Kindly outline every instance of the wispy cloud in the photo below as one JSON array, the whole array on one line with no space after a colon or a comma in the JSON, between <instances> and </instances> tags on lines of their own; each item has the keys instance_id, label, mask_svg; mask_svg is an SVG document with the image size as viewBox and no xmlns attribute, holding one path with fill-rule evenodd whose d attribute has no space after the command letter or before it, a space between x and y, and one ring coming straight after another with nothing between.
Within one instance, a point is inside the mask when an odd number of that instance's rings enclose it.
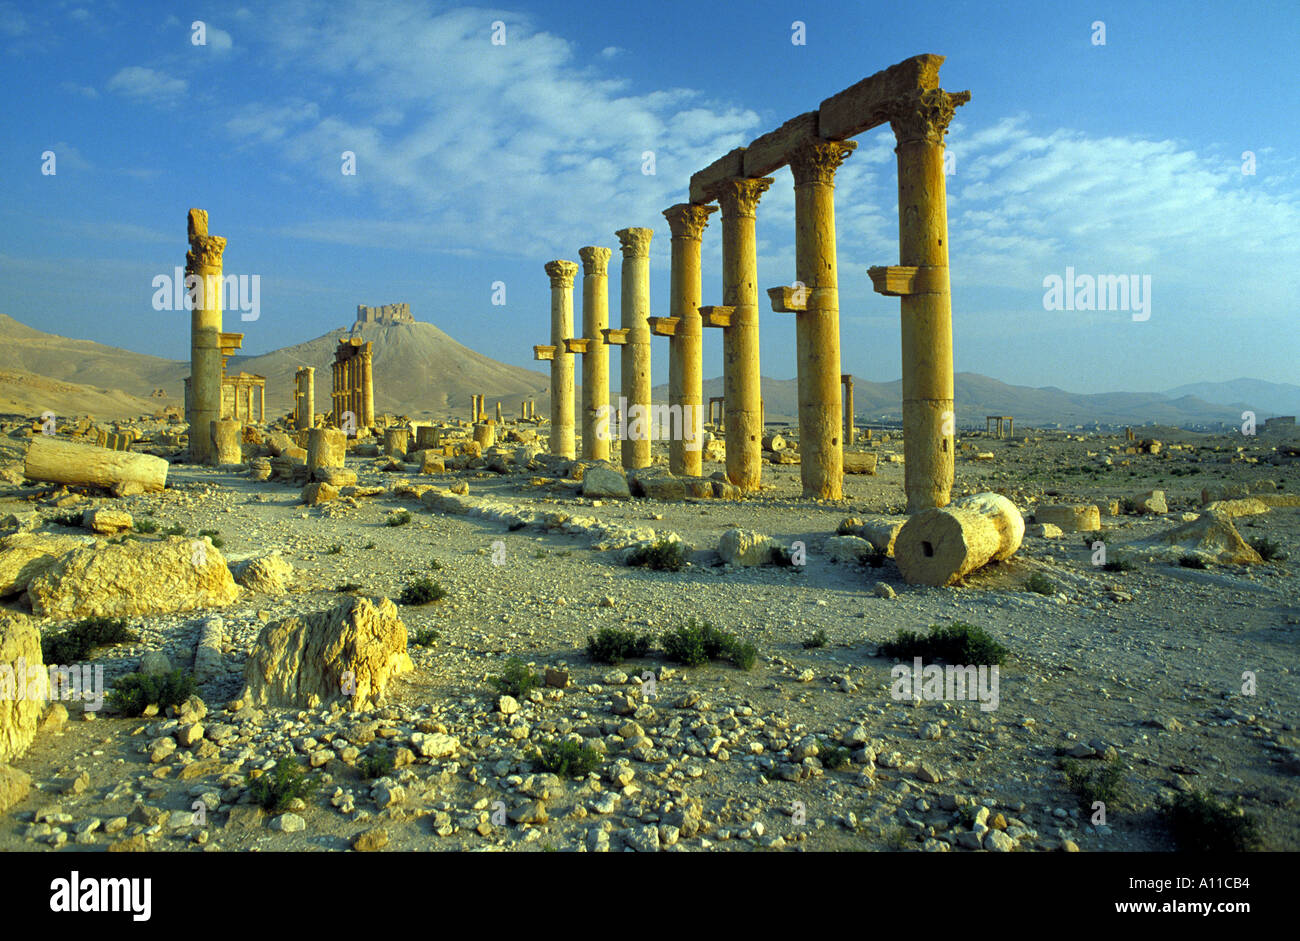
<instances>
[{"instance_id":1,"label":"wispy cloud","mask_svg":"<svg viewBox=\"0 0 1300 941\"><path fill-rule=\"evenodd\" d=\"M130 66L121 69L111 77L107 85L108 90L139 100L144 100L160 104L172 103L186 92L188 84L184 79L174 78L164 72L140 66Z\"/></svg>"}]
</instances>

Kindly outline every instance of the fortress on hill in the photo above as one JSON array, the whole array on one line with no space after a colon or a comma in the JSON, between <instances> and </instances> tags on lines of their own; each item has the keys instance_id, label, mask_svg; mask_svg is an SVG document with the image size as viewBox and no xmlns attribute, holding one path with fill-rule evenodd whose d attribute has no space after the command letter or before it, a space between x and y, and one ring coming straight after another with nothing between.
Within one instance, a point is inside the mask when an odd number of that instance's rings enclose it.
<instances>
[{"instance_id":1,"label":"fortress on hill","mask_svg":"<svg viewBox=\"0 0 1300 941\"><path fill-rule=\"evenodd\" d=\"M364 324L374 323L385 325L415 322L410 310L409 302L373 307L358 304L356 321L353 326L353 330Z\"/></svg>"}]
</instances>

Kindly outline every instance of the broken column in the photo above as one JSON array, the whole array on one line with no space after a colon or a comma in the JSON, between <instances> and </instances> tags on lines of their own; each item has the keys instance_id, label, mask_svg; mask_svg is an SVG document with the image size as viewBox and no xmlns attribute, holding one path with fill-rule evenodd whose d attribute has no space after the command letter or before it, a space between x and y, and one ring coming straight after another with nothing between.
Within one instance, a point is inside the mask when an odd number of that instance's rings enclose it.
<instances>
[{"instance_id":1,"label":"broken column","mask_svg":"<svg viewBox=\"0 0 1300 941\"><path fill-rule=\"evenodd\" d=\"M210 463L214 451L210 429L212 423L221 419L223 384L222 323L221 289L222 285L222 256L227 243L226 238L208 235L208 213L192 207L188 216L188 238L190 246L186 261L186 281L194 301L191 314L191 407L188 415L190 459L197 463Z\"/></svg>"},{"instance_id":2,"label":"broken column","mask_svg":"<svg viewBox=\"0 0 1300 941\"><path fill-rule=\"evenodd\" d=\"M853 392L854 380L852 374L844 374L840 377L844 388L844 447L852 446L855 442L856 438L854 420L854 397Z\"/></svg>"},{"instance_id":3,"label":"broken column","mask_svg":"<svg viewBox=\"0 0 1300 941\"><path fill-rule=\"evenodd\" d=\"M731 308L728 326L723 327L724 368L724 399L723 418L726 443L726 472L728 480L744 491L755 491L760 487L762 462L761 385L755 222L757 202L774 180L767 177L753 179L736 177L713 186L707 192L721 206L723 269L723 306Z\"/></svg>"},{"instance_id":4,"label":"broken column","mask_svg":"<svg viewBox=\"0 0 1300 941\"><path fill-rule=\"evenodd\" d=\"M573 332L572 288L578 265L568 260L554 260L544 266L551 283L551 345L534 347L535 359L551 361L550 399L551 403L549 446L552 454L572 459L576 456L574 424L574 381L573 356L565 347L565 342Z\"/></svg>"},{"instance_id":5,"label":"broken column","mask_svg":"<svg viewBox=\"0 0 1300 941\"><path fill-rule=\"evenodd\" d=\"M295 398L296 406L295 428L301 430L313 427L314 421L314 367L300 367L295 375L296 394Z\"/></svg>"},{"instance_id":6,"label":"broken column","mask_svg":"<svg viewBox=\"0 0 1300 941\"><path fill-rule=\"evenodd\" d=\"M699 309L702 295L700 260L702 232L716 206L677 204L664 211L671 230L671 286L670 317L649 319L652 333L670 337L669 383L670 387L670 411L675 407L681 417L680 426L671 437L669 451L669 469L672 474L700 476L702 471L702 321Z\"/></svg>"},{"instance_id":7,"label":"broken column","mask_svg":"<svg viewBox=\"0 0 1300 941\"><path fill-rule=\"evenodd\" d=\"M603 332L608 326L608 301L607 268L611 250L603 247L587 246L578 250L583 268L583 345L568 344L569 351L582 354L582 425L583 457L589 459L608 460L610 431L608 353Z\"/></svg>"},{"instance_id":8,"label":"broken column","mask_svg":"<svg viewBox=\"0 0 1300 941\"><path fill-rule=\"evenodd\" d=\"M1023 516L1010 500L998 494L983 493L960 499L947 508L930 508L912 515L899 531L894 543L894 558L905 581L909 584L921 584L939 587L951 584L987 563L1007 559L1020 548L1025 528Z\"/></svg>"},{"instance_id":9,"label":"broken column","mask_svg":"<svg viewBox=\"0 0 1300 941\"><path fill-rule=\"evenodd\" d=\"M372 343L366 342L362 347L359 354L360 382L360 401L361 411L360 426L368 428L374 425L373 360Z\"/></svg>"},{"instance_id":10,"label":"broken column","mask_svg":"<svg viewBox=\"0 0 1300 941\"><path fill-rule=\"evenodd\" d=\"M935 87L908 92L885 103L885 110L898 142L896 146L899 200L900 264L897 268L874 268L869 270L877 292L901 297L903 423L907 511L948 505L954 473L954 432L951 304L943 140L956 107L969 101L969 92L952 94Z\"/></svg>"},{"instance_id":11,"label":"broken column","mask_svg":"<svg viewBox=\"0 0 1300 941\"><path fill-rule=\"evenodd\" d=\"M651 401L651 355L649 319L649 265L648 252L653 230L648 228L626 228L615 232L620 241L623 258L621 277L621 331L606 331L607 342L621 344L621 392L628 414L623 417L623 425L629 429L621 443L621 464L626 471L651 465L650 405Z\"/></svg>"}]
</instances>

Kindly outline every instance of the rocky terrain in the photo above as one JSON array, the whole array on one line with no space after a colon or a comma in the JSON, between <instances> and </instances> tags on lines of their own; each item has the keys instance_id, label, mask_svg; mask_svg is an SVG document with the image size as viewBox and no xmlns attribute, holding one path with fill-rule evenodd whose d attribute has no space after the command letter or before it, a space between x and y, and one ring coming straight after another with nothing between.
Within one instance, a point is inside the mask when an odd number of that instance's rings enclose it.
<instances>
[{"instance_id":1,"label":"rocky terrain","mask_svg":"<svg viewBox=\"0 0 1300 941\"><path fill-rule=\"evenodd\" d=\"M1173 849L1161 803L1191 789L1236 799L1260 822L1264 849L1300 849L1300 687L1295 654L1300 621L1300 509L1283 498L1300 491L1294 448L1276 439L1165 433L1159 453L1137 453L1128 440L1031 431L1006 440L970 434L960 441L956 493L1005 493L1028 518L1039 504L1097 504L1104 531L1075 534L1032 524L1018 553L945 589L906 585L888 555L836 538L845 519L903 520L901 441L877 433L878 473L846 476L843 503L801 500L798 464L765 465L763 494L746 500L593 496L600 471L540 454L522 426L518 443L429 465L380 455L374 443L353 444L334 484L310 485L258 442L247 442L249 467L171 466L165 491L118 498L23 480L20 466L0 488L0 516L15 533L98 540L85 555L199 542L242 583L233 601L185 609L185 585L138 591L143 605L176 604L176 610L129 617L139 640L98 649L106 685L136 669L202 668L196 697L162 715L131 718L61 702L44 711L33 744L0 773L0 848L7 850L707 850L1128 851ZM383 603L425 577L446 591L441 601L397 605L410 669L390 661L382 701L347 710L337 700L308 708L258 704L270 687L248 686L249 665L267 628L327 612L361 623L357 598L371 598L384 625ZM878 649L900 631L959 622L981 626L1008 648L996 708L891 695L891 658ZM669 660L657 639L648 654L613 666L591 660L586 639L604 626L659 634L704 619L757 646L750 671L722 661L692 668ZM0 547L0 572L27 592L9 590L5 620L53 633L77 621L33 611L86 611L115 589L90 577L79 585L67 559L38 576L5 565L23 539L10 535ZM1246 499L1232 515L1243 538L1280 549L1273 561L1185 567L1153 538L1199 517L1207 498ZM1099 824L1057 767L1059 757L1119 768L1124 790ZM250 783L289 755L316 789L270 814L255 804ZM807 552L802 564L741 564L723 537L733 526ZM579 778L537 771L535 747L567 739L590 746L600 759ZM628 549L664 538L685 544L687 564L678 572L627 565ZM503 696L492 682L520 658L545 682L519 696ZM134 449L178 454L162 425ZM1108 571L1095 563L1097 541L1128 570ZM81 514L97 508L129 514L134 535L118 517ZM375 778L368 758L392 759ZM5 448L18 455L25 428Z\"/></svg>"}]
</instances>

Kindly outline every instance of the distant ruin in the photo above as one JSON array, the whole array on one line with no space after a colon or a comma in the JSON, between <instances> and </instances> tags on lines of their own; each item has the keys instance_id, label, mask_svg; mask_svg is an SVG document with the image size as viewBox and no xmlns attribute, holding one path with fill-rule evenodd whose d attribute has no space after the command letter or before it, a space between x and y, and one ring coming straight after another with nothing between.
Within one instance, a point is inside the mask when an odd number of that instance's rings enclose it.
<instances>
[{"instance_id":1,"label":"distant ruin","mask_svg":"<svg viewBox=\"0 0 1300 941\"><path fill-rule=\"evenodd\" d=\"M401 303L372 307L358 304L357 311L357 317L352 329L354 330L366 324L392 325L402 323L414 323L415 321L411 313L409 303Z\"/></svg>"}]
</instances>

